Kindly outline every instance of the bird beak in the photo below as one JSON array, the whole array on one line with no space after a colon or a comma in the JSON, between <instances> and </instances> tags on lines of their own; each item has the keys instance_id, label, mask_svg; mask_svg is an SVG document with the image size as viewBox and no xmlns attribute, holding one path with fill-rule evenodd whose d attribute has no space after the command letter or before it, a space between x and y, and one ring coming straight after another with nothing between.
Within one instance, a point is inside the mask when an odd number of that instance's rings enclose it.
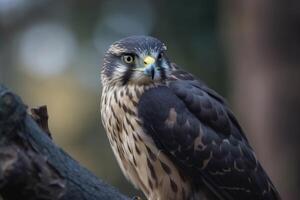
<instances>
[{"instance_id":1,"label":"bird beak","mask_svg":"<svg viewBox=\"0 0 300 200\"><path fill-rule=\"evenodd\" d=\"M154 58L150 56L146 56L144 59L144 66L145 66L144 70L144 74L151 77L152 79L153 80L155 76L155 69L156 71L155 67L156 69L155 64L155 60Z\"/></svg>"}]
</instances>

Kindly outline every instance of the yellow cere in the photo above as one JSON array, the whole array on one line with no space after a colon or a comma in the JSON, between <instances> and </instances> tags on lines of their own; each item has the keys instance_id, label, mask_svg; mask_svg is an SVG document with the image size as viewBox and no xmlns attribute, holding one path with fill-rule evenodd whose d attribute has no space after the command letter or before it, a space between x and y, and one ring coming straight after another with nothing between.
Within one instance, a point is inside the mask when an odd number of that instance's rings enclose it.
<instances>
[{"instance_id":1,"label":"yellow cere","mask_svg":"<svg viewBox=\"0 0 300 200\"><path fill-rule=\"evenodd\" d=\"M155 63L155 59L154 58L150 56L146 56L144 59L144 62L145 66Z\"/></svg>"}]
</instances>

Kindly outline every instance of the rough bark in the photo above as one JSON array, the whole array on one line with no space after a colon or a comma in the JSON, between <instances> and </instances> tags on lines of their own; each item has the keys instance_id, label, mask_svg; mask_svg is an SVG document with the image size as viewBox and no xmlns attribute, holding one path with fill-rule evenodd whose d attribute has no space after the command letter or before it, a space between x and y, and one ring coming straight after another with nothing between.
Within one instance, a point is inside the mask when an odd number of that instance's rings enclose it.
<instances>
[{"instance_id":1,"label":"rough bark","mask_svg":"<svg viewBox=\"0 0 300 200\"><path fill-rule=\"evenodd\" d=\"M34 200L100 200L117 199L124 200L128 198L121 194L116 190L102 181L74 160L59 147L55 145L49 136L50 133L46 121L47 117L45 107L33 111L33 117L27 113L27 108L18 96L14 94L4 87L0 85L0 193L5 200L29 199Z\"/></svg>"}]
</instances>

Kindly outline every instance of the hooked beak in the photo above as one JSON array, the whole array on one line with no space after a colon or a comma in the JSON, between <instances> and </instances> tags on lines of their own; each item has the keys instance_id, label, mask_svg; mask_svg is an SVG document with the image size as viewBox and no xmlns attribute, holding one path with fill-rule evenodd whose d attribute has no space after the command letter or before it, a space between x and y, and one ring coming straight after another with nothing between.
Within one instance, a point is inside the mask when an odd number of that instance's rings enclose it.
<instances>
[{"instance_id":1,"label":"hooked beak","mask_svg":"<svg viewBox=\"0 0 300 200\"><path fill-rule=\"evenodd\" d=\"M150 56L146 56L144 59L144 66L145 66L144 70L144 74L150 77L151 77L152 81L154 79L155 75L156 66L155 65L155 60L154 58Z\"/></svg>"}]
</instances>

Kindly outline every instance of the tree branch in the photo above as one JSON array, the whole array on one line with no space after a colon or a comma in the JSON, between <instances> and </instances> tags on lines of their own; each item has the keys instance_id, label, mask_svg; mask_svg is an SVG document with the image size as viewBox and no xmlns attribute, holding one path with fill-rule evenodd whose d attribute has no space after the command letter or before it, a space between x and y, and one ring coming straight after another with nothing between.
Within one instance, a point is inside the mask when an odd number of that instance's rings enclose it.
<instances>
[{"instance_id":1,"label":"tree branch","mask_svg":"<svg viewBox=\"0 0 300 200\"><path fill-rule=\"evenodd\" d=\"M46 108L32 110L33 119L27 112L27 108L18 96L14 94L4 87L0 85L0 193L5 200L29 199L34 200L98 200L117 199L124 200L129 199L116 190L99 179L73 159L61 149L55 145L49 136L50 133L47 124L47 111L42 110ZM34 120L41 121L40 127Z\"/></svg>"}]
</instances>

